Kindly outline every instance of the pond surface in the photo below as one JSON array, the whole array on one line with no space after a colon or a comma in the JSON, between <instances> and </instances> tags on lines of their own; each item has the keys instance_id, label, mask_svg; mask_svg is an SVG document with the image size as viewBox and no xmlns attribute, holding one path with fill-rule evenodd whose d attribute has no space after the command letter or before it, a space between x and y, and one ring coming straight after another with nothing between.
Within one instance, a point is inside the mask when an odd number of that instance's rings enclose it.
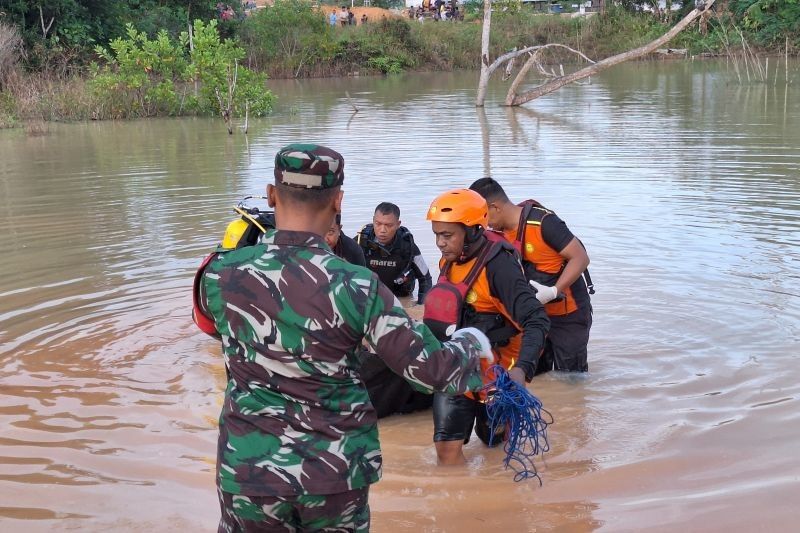
<instances>
[{"instance_id":1,"label":"pond surface","mask_svg":"<svg viewBox=\"0 0 800 533\"><path fill-rule=\"evenodd\" d=\"M390 418L380 423L386 474L370 491L374 531L489 531L792 530L800 497L800 183L800 74L794 84L737 85L723 63L680 62L624 64L593 80L592 85L566 88L520 109L502 109L503 86L493 86L484 114L472 107L476 74L427 74L402 77L270 82L281 101L274 117L251 122L249 135L228 136L221 121L193 119L54 125L46 136L26 137L23 131L0 131L0 428L0 529L11 531L87 530L214 531L218 515L213 474L223 372L218 345L197 331L190 319L190 280L202 257L217 243L239 197L261 193L272 175L272 159L278 147L293 141L317 141L341 151L346 159L344 232L353 235L381 200L395 201L431 265L438 257L424 214L433 196L491 172L517 201L533 196L557 212L588 247L596 289L589 374L581 379L554 373L537 378L531 387L556 418L550 432L551 451L537 463L544 483L514 483L499 450L487 450L475 439L467 446L468 467L436 468L430 412ZM360 111L354 115L346 91Z\"/></svg>"}]
</instances>

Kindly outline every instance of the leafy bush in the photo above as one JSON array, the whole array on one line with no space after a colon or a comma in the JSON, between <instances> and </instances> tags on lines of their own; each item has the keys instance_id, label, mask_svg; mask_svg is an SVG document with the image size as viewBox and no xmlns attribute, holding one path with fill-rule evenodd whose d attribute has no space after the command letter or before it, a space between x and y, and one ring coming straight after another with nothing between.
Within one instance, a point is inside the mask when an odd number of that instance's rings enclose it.
<instances>
[{"instance_id":1,"label":"leafy bush","mask_svg":"<svg viewBox=\"0 0 800 533\"><path fill-rule=\"evenodd\" d=\"M753 32L756 41L760 44L770 46L783 44L787 38L796 43L800 44L800 0L737 0L731 4L735 15L740 18L745 28Z\"/></svg>"},{"instance_id":2,"label":"leafy bush","mask_svg":"<svg viewBox=\"0 0 800 533\"><path fill-rule=\"evenodd\" d=\"M155 39L149 39L145 33L137 30L129 24L127 28L127 39L119 38L110 42L110 50L98 46L95 51L107 64L102 68L94 68L91 86L105 110L100 114L109 117L166 115L177 114L180 104L176 92L176 85L185 80L187 76L187 63L182 45L170 39L165 30L160 31Z\"/></svg>"},{"instance_id":3,"label":"leafy bush","mask_svg":"<svg viewBox=\"0 0 800 533\"><path fill-rule=\"evenodd\" d=\"M231 91L233 108L238 113L243 113L246 104L255 116L266 114L271 110L274 98L265 86L266 77L238 64L245 54L243 49L231 40L221 41L214 20L207 24L197 19L194 24L190 53L189 36L185 31L176 42L162 29L154 40L128 24L127 39L120 38L112 41L109 50L98 46L96 52L106 62L103 67L93 66L90 86L98 100L98 118L113 118L181 114L187 112L197 112L203 114L215 114L221 111L220 98L226 99Z\"/></svg>"},{"instance_id":4,"label":"leafy bush","mask_svg":"<svg viewBox=\"0 0 800 533\"><path fill-rule=\"evenodd\" d=\"M207 24L197 20L194 25L193 46L187 71L191 79L200 82L201 86L200 94L196 102L199 112L207 114L221 112L217 95L225 96L234 88L233 101L234 110L239 114L243 114L246 103L250 113L258 117L271 111L275 98L266 88L266 75L254 72L238 63L246 56L244 50L233 40L221 41L217 32L215 20ZM184 45L188 40L188 34L184 33L180 37Z\"/></svg>"},{"instance_id":5,"label":"leafy bush","mask_svg":"<svg viewBox=\"0 0 800 533\"><path fill-rule=\"evenodd\" d=\"M367 63L369 67L380 71L385 74L400 74L403 70L404 64L399 58L393 57L380 56L374 57L368 59Z\"/></svg>"},{"instance_id":6,"label":"leafy bush","mask_svg":"<svg viewBox=\"0 0 800 533\"><path fill-rule=\"evenodd\" d=\"M0 22L0 91L5 87L8 78L15 69L22 55L22 39L16 27Z\"/></svg>"},{"instance_id":7,"label":"leafy bush","mask_svg":"<svg viewBox=\"0 0 800 533\"><path fill-rule=\"evenodd\" d=\"M335 56L334 36L321 11L315 8L309 0L276 0L274 5L265 7L246 19L241 30L241 41L247 50L250 64L263 68L269 65L279 65L284 72L291 73L298 72L303 66L313 62L330 60Z\"/></svg>"}]
</instances>

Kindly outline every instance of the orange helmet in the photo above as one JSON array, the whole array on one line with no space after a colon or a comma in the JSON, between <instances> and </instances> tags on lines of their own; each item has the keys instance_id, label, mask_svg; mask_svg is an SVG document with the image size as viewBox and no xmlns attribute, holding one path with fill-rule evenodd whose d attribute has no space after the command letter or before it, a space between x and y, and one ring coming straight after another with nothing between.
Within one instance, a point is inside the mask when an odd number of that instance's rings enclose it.
<instances>
[{"instance_id":1,"label":"orange helmet","mask_svg":"<svg viewBox=\"0 0 800 533\"><path fill-rule=\"evenodd\" d=\"M486 200L478 193L469 189L453 189L438 196L431 204L426 217L428 221L459 223L469 227L476 226L486 227L488 222L488 206Z\"/></svg>"}]
</instances>

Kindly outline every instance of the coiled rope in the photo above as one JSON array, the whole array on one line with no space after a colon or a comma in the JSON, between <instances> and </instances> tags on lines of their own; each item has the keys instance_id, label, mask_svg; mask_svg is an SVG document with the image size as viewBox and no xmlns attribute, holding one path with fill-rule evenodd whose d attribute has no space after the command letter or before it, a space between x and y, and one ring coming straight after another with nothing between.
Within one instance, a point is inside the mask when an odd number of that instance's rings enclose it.
<instances>
[{"instance_id":1,"label":"coiled rope","mask_svg":"<svg viewBox=\"0 0 800 533\"><path fill-rule=\"evenodd\" d=\"M546 428L553 423L552 415L542 407L541 401L524 387L512 380L506 370L497 364L487 371L494 379L483 388L487 395L486 407L490 432L489 445L493 444L496 433L499 438L506 438L504 449L506 456L503 462L506 468L511 468L515 473L513 481L517 482L534 477L538 479L541 487L542 480L533 461L534 456L550 451Z\"/></svg>"}]
</instances>

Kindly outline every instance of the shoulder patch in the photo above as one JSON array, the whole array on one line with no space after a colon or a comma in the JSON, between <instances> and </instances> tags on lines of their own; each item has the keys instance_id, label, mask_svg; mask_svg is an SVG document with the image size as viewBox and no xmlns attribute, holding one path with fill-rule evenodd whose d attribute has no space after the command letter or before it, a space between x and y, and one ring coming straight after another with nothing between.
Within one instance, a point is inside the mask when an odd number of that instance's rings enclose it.
<instances>
[{"instance_id":1,"label":"shoulder patch","mask_svg":"<svg viewBox=\"0 0 800 533\"><path fill-rule=\"evenodd\" d=\"M476 300L477 302L478 297L477 293L474 290L470 289L467 293L465 299L466 303L471 304L473 304Z\"/></svg>"}]
</instances>

